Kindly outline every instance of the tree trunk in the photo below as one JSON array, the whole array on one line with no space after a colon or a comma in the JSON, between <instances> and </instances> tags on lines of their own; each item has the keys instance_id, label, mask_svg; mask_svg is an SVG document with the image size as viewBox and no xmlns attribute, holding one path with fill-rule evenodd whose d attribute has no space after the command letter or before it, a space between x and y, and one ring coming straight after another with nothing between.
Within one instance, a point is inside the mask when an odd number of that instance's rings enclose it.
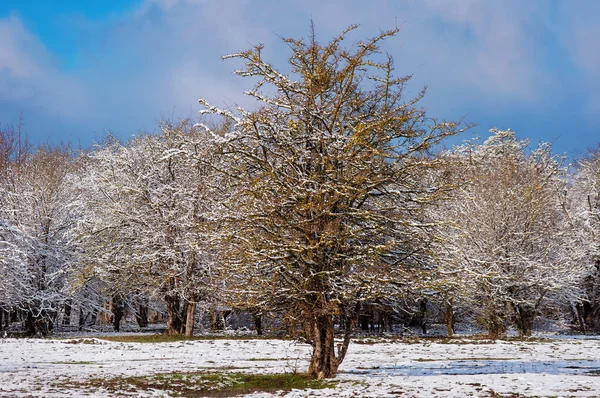
<instances>
[{"instance_id":1,"label":"tree trunk","mask_svg":"<svg viewBox=\"0 0 600 398\"><path fill-rule=\"evenodd\" d=\"M333 318L331 315L318 317L312 321L311 330L313 351L308 370L308 375L316 379L332 378L336 375L338 366L335 354L334 339L334 327Z\"/></svg>"},{"instance_id":2,"label":"tree trunk","mask_svg":"<svg viewBox=\"0 0 600 398\"><path fill-rule=\"evenodd\" d=\"M113 327L115 332L120 332L120 324L124 314L124 309L122 296L116 294L111 297L110 309L113 315Z\"/></svg>"},{"instance_id":3,"label":"tree trunk","mask_svg":"<svg viewBox=\"0 0 600 398\"><path fill-rule=\"evenodd\" d=\"M98 315L98 309L95 308L89 313L90 317L90 321L87 325L92 326L96 324ZM86 314L86 318L87 320L87 316Z\"/></svg>"},{"instance_id":4,"label":"tree trunk","mask_svg":"<svg viewBox=\"0 0 600 398\"><path fill-rule=\"evenodd\" d=\"M42 311L38 314L34 316L34 312L38 312L37 309L29 309L26 313L25 323L24 321L25 334L28 336L47 336L50 332L52 328L49 322L48 317L46 313Z\"/></svg>"},{"instance_id":5,"label":"tree trunk","mask_svg":"<svg viewBox=\"0 0 600 398\"><path fill-rule=\"evenodd\" d=\"M183 301L183 303L180 307L179 312L180 323L179 334L182 335L186 335L187 318L187 314L189 305L187 301Z\"/></svg>"},{"instance_id":6,"label":"tree trunk","mask_svg":"<svg viewBox=\"0 0 600 398\"><path fill-rule=\"evenodd\" d=\"M79 313L78 328L80 332L83 329L85 321L84 312L83 308L81 306L79 309Z\"/></svg>"},{"instance_id":7,"label":"tree trunk","mask_svg":"<svg viewBox=\"0 0 600 398\"><path fill-rule=\"evenodd\" d=\"M195 317L196 302L190 302L187 307L186 321L185 328L185 336L189 337L193 336Z\"/></svg>"},{"instance_id":8,"label":"tree trunk","mask_svg":"<svg viewBox=\"0 0 600 398\"><path fill-rule=\"evenodd\" d=\"M311 320L310 328L311 332L313 351L308 370L308 375L313 378L317 379L332 378L336 376L339 366L345 357L350 341L353 328L356 321L354 317L347 317L345 320L346 329L342 343L338 344L338 351L337 356L335 351L334 336L334 319L333 315L323 315Z\"/></svg>"},{"instance_id":9,"label":"tree trunk","mask_svg":"<svg viewBox=\"0 0 600 398\"><path fill-rule=\"evenodd\" d=\"M516 324L518 331L520 337L531 336L532 331L533 321L535 317L535 309L518 305L515 305L514 307L516 319Z\"/></svg>"},{"instance_id":10,"label":"tree trunk","mask_svg":"<svg viewBox=\"0 0 600 398\"><path fill-rule=\"evenodd\" d=\"M580 331L584 332L587 329L585 320L583 312L583 306L581 302L577 302L574 306L574 310L578 324L579 324Z\"/></svg>"},{"instance_id":11,"label":"tree trunk","mask_svg":"<svg viewBox=\"0 0 600 398\"><path fill-rule=\"evenodd\" d=\"M35 321L33 315L31 311L28 311L24 326L25 328L25 334L28 336L35 336L36 332Z\"/></svg>"},{"instance_id":12,"label":"tree trunk","mask_svg":"<svg viewBox=\"0 0 600 398\"><path fill-rule=\"evenodd\" d=\"M139 302L137 308L136 314L135 315L136 321L138 325L140 328L144 328L148 326L148 307L146 303L147 302Z\"/></svg>"},{"instance_id":13,"label":"tree trunk","mask_svg":"<svg viewBox=\"0 0 600 398\"><path fill-rule=\"evenodd\" d=\"M172 295L167 295L165 298L167 305L167 327L166 334L171 335L179 335L182 325L180 310L180 300L177 294Z\"/></svg>"},{"instance_id":14,"label":"tree trunk","mask_svg":"<svg viewBox=\"0 0 600 398\"><path fill-rule=\"evenodd\" d=\"M70 326L71 320L71 315L72 309L71 300L65 300L64 305L64 314L62 322L63 326Z\"/></svg>"},{"instance_id":15,"label":"tree trunk","mask_svg":"<svg viewBox=\"0 0 600 398\"><path fill-rule=\"evenodd\" d=\"M488 307L488 311L486 323L488 334L491 339L497 339L503 337L506 331L506 322L503 314L498 311L495 304L493 300L490 300L490 303Z\"/></svg>"},{"instance_id":16,"label":"tree trunk","mask_svg":"<svg viewBox=\"0 0 600 398\"><path fill-rule=\"evenodd\" d=\"M3 330L4 323L3 320L4 311L1 307L0 310L0 330Z\"/></svg>"},{"instance_id":17,"label":"tree trunk","mask_svg":"<svg viewBox=\"0 0 600 398\"><path fill-rule=\"evenodd\" d=\"M262 319L262 315L259 313L254 313L253 316L255 327L258 337L259 336L263 335Z\"/></svg>"},{"instance_id":18,"label":"tree trunk","mask_svg":"<svg viewBox=\"0 0 600 398\"><path fill-rule=\"evenodd\" d=\"M421 324L422 333L427 335L427 326L428 310L427 305L429 300L425 297L423 297L420 302L419 305L419 309Z\"/></svg>"},{"instance_id":19,"label":"tree trunk","mask_svg":"<svg viewBox=\"0 0 600 398\"><path fill-rule=\"evenodd\" d=\"M447 330L447 334L450 338L454 335L454 314L453 299L451 298L446 301L446 308L444 314L444 318Z\"/></svg>"}]
</instances>

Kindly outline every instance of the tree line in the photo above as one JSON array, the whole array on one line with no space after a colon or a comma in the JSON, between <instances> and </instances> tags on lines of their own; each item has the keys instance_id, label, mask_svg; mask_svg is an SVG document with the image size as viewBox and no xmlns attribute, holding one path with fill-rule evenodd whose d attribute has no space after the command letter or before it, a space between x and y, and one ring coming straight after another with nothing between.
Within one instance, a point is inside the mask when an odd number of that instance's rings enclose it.
<instances>
[{"instance_id":1,"label":"tree line","mask_svg":"<svg viewBox=\"0 0 600 398\"><path fill-rule=\"evenodd\" d=\"M319 44L312 29L308 39L286 39L290 54L287 75L264 59L261 45L230 56L244 65L235 72L254 81L248 93L258 104L254 110L220 109L203 100L200 122L162 122L158 133L138 135L123 143L110 135L88 151L74 151L67 145L30 145L18 126L0 125L0 326L18 311L29 334L49 334L59 318L70 320L76 308L81 324L94 321L101 311L110 314L117 329L126 307L132 308L142 326L147 323L148 303L157 301L166 315L167 333L192 335L198 308L222 305L249 311L260 331L260 316L274 313L290 333L304 336L314 347L308 373L317 378L335 376L362 314L369 305L392 312L410 311L408 302L435 303L452 335L457 314L465 313L492 337L502 337L511 324L523 335L530 335L537 315L575 320L582 329L599 330L598 257L600 155L593 150L570 166L544 142L535 148L509 130L493 130L488 138L445 149L444 140L469 128L462 123L432 119L419 104L426 91L408 98L405 89L411 78L394 76L394 59L379 49L385 39L398 33L393 30L346 46L354 25L326 44Z\"/></svg>"}]
</instances>

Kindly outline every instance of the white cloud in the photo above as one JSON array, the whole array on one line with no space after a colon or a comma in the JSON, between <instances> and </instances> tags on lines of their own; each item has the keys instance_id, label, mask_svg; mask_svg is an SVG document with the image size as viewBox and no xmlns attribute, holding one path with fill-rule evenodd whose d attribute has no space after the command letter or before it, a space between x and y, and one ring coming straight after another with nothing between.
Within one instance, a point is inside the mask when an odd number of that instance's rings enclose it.
<instances>
[{"instance_id":1,"label":"white cloud","mask_svg":"<svg viewBox=\"0 0 600 398\"><path fill-rule=\"evenodd\" d=\"M597 49L600 36L600 25L597 20L600 12L600 4L596 2L578 1L574 0L567 3L563 3L560 9L563 23L561 34L562 42L568 53L572 58L577 70L582 76L585 83L581 89L581 95L586 97L586 104L594 123L597 123L597 118L600 113L600 53Z\"/></svg>"},{"instance_id":2,"label":"white cloud","mask_svg":"<svg viewBox=\"0 0 600 398\"><path fill-rule=\"evenodd\" d=\"M428 0L411 2L411 12L416 23L408 19L412 37L418 37L417 45L423 48L424 62L434 62L433 68L445 71L457 83L478 91L483 95L503 96L508 99L532 100L545 77L537 58L539 44L532 33L537 27L532 17L537 10L534 2L470 0Z\"/></svg>"},{"instance_id":3,"label":"white cloud","mask_svg":"<svg viewBox=\"0 0 600 398\"><path fill-rule=\"evenodd\" d=\"M52 56L37 37L27 30L19 18L13 15L0 20L0 101L16 104L20 104L23 109L33 108L36 112L40 112L60 117L79 118L84 110L86 101L79 82L74 78L60 72L52 62Z\"/></svg>"},{"instance_id":4,"label":"white cloud","mask_svg":"<svg viewBox=\"0 0 600 398\"><path fill-rule=\"evenodd\" d=\"M0 101L25 104L35 112L73 120L86 120L85 131L95 132L115 129L127 134L142 128L154 128L154 121L162 115L194 116L199 107L195 100L201 96L218 105L239 103L247 105L241 94L249 84L231 73L240 66L234 61L221 62L222 55L265 43L265 57L284 68L289 51L278 37L306 37L310 20L314 19L319 39L326 41L354 22L363 25L351 39L376 35L380 30L393 28L397 19L401 33L384 44L383 50L395 56L398 74L415 74L415 82L408 87L417 94L423 84L430 83L430 94L425 100L436 104L434 112L452 110L451 118L465 114L472 105L484 103L490 109L510 109L516 103L532 106L548 100L548 90L555 90L557 78L549 73L543 58L545 40L540 32L548 28L543 17L552 7L543 0L522 1L456 0L373 0L367 4L361 0L307 0L300 2L233 0L147 0L135 9L99 20L76 19L65 20L72 34L77 35L81 53L81 68L74 72L62 72L55 61L56 54L50 54L41 41L30 32L16 15L0 20ZM568 18L568 49L582 73L600 88L600 56L594 49L594 42L600 31L593 19L597 11L571 9Z\"/></svg>"}]
</instances>

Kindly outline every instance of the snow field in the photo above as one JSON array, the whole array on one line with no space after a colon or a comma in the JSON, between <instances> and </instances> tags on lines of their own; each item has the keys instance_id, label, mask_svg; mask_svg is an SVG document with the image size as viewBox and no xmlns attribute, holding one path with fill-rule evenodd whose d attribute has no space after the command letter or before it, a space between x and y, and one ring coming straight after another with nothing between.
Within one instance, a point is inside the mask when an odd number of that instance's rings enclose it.
<instances>
[{"instance_id":1,"label":"snow field","mask_svg":"<svg viewBox=\"0 0 600 398\"><path fill-rule=\"evenodd\" d=\"M593 339L555 339L547 341L485 342L470 340L456 340L452 343L434 342L407 343L403 342L382 342L374 344L351 344L348 355L340 370L338 386L332 389L287 392L286 397L322 396L359 397L455 397L521 394L521 396L572 396L581 397L600 396L600 379L595 372L600 370L600 341ZM94 391L82 390L70 391L56 384L62 381L82 381L93 377L140 376L171 372L222 371L265 373L301 372L306 370L310 353L310 345L280 340L200 340L171 343L121 343L88 338L60 340L6 339L0 346L0 397L53 397L76 396L111 397L111 393L101 389ZM162 391L141 391L135 396L170 396ZM274 397L282 394L254 393L252 397Z\"/></svg>"}]
</instances>

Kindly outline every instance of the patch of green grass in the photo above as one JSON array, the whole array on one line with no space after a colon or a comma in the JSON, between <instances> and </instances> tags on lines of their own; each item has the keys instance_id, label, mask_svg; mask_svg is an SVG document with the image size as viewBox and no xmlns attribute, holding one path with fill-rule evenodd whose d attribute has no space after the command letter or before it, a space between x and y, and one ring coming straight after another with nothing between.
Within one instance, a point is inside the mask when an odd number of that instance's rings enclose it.
<instances>
[{"instance_id":1,"label":"patch of green grass","mask_svg":"<svg viewBox=\"0 0 600 398\"><path fill-rule=\"evenodd\" d=\"M189 373L170 373L147 376L104 378L93 378L83 382L79 381L75 383L71 381L60 383L59 387L73 389L96 390L100 388L113 393L136 393L153 390L163 391L175 396L186 397L206 396L211 397L230 397L257 392L289 391L293 389L321 389L335 386L338 382L334 381L315 380L304 374L255 374L233 373L207 373L191 372Z\"/></svg>"}]
</instances>

